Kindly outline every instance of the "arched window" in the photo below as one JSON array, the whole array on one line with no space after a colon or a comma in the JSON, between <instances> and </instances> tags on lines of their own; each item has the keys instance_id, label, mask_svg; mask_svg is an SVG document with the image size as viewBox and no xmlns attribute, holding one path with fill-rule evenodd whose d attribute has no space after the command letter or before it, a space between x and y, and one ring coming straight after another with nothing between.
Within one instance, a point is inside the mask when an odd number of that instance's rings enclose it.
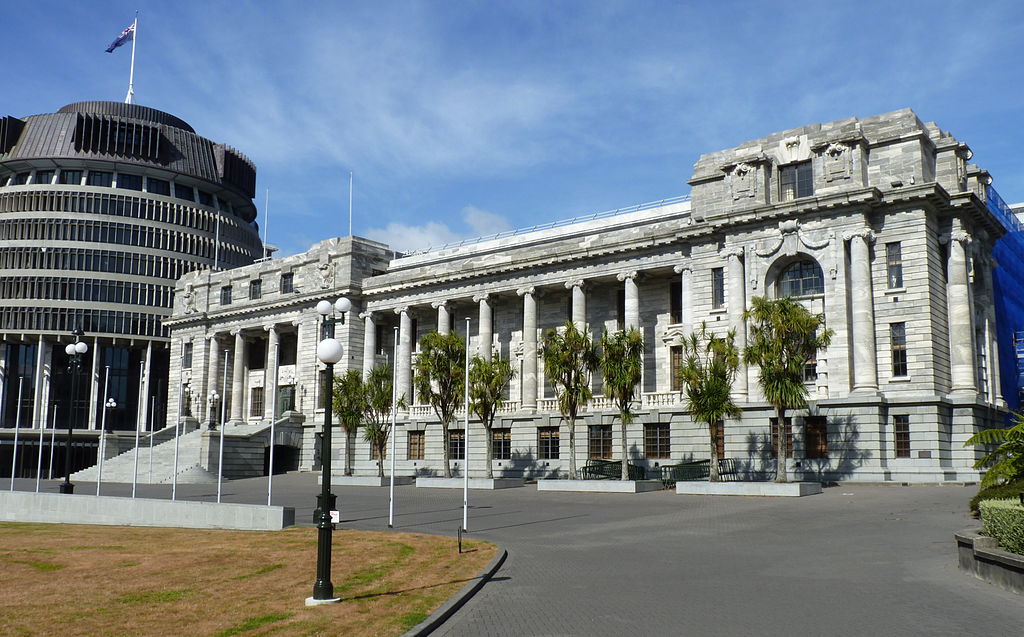
<instances>
[{"instance_id":1,"label":"arched window","mask_svg":"<svg viewBox=\"0 0 1024 637\"><path fill-rule=\"evenodd\" d=\"M824 293L824 278L821 268L814 260L806 259L791 264L779 275L777 290L780 297L815 295Z\"/></svg>"}]
</instances>

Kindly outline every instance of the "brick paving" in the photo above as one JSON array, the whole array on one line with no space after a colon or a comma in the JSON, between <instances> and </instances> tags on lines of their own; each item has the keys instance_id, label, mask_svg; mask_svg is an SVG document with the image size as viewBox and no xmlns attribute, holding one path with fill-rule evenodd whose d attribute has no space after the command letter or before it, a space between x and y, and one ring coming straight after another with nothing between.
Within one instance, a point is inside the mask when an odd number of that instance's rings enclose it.
<instances>
[{"instance_id":1,"label":"brick paving","mask_svg":"<svg viewBox=\"0 0 1024 637\"><path fill-rule=\"evenodd\" d=\"M509 552L509 558L493 580L434 634L448 636L611 636L648 634L761 635L1019 635L1024 621L1024 600L957 571L953 532L977 524L964 512L975 487L842 485L812 497L776 499L682 496L667 491L633 495L541 493L530 487L489 492L471 491L470 536L502 544ZM462 519L462 490L424 489L396 487L396 530L454 535ZM343 528L386 530L387 488L337 488ZM275 476L274 503L295 506L299 523L309 523L317 486L314 474ZM266 503L266 478L225 483L223 501ZM189 499L214 499L216 485L181 485L178 494ZM168 497L168 486L139 486L139 497ZM131 485L104 485L105 495L127 495ZM94 487L82 482L79 492L94 493ZM28 480L18 488L35 488ZM56 491L56 480L45 488Z\"/></svg>"}]
</instances>

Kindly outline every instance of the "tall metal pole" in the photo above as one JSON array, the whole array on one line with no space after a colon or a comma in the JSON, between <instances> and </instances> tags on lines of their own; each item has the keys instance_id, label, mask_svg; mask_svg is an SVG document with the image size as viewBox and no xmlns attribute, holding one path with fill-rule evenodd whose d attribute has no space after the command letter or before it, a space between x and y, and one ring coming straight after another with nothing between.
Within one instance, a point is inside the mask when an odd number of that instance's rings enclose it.
<instances>
[{"instance_id":1,"label":"tall metal pole","mask_svg":"<svg viewBox=\"0 0 1024 637\"><path fill-rule=\"evenodd\" d=\"M225 350L224 355L223 390L221 401L220 445L219 443L218 467L217 503L221 503L222 490L223 468L224 444L224 432L226 425L227 380L228 361L228 357L232 350Z\"/></svg>"},{"instance_id":2,"label":"tall metal pole","mask_svg":"<svg viewBox=\"0 0 1024 637\"><path fill-rule=\"evenodd\" d=\"M463 532L468 532L468 495L469 473L469 378L470 324L470 318L466 317L466 348L464 383L464 401L465 415L463 436L464 456L464 475Z\"/></svg>"},{"instance_id":3,"label":"tall metal pole","mask_svg":"<svg viewBox=\"0 0 1024 637\"><path fill-rule=\"evenodd\" d=\"M150 397L150 405L149 418L152 419L152 425L149 429L149 478L148 483L153 485L153 452L155 428L155 419L156 415L155 410L155 397Z\"/></svg>"},{"instance_id":4,"label":"tall metal pole","mask_svg":"<svg viewBox=\"0 0 1024 637\"><path fill-rule=\"evenodd\" d=\"M125 101L126 104L131 104L134 93L133 84L135 60L135 54L137 35L137 12L136 17L133 23L132 46L132 51L130 71L129 87Z\"/></svg>"},{"instance_id":5,"label":"tall metal pole","mask_svg":"<svg viewBox=\"0 0 1024 637\"><path fill-rule=\"evenodd\" d=\"M14 491L16 473L18 445L19 441L20 423L23 385L24 376L19 376L19 385L16 418L16 422L14 442L14 447L12 455L12 465L10 491Z\"/></svg>"},{"instance_id":6,"label":"tall metal pole","mask_svg":"<svg viewBox=\"0 0 1024 637\"><path fill-rule=\"evenodd\" d=\"M57 418L58 406L54 404L54 412L51 430L50 449L48 469L48 480L53 480L53 464L57 424Z\"/></svg>"},{"instance_id":7,"label":"tall metal pole","mask_svg":"<svg viewBox=\"0 0 1024 637\"><path fill-rule=\"evenodd\" d=\"M38 447L37 468L37 475L35 491L37 494L40 490L40 488L42 469L43 450L44 442L45 420L40 424Z\"/></svg>"},{"instance_id":8,"label":"tall metal pole","mask_svg":"<svg viewBox=\"0 0 1024 637\"><path fill-rule=\"evenodd\" d=\"M141 409L137 408L137 417L134 454L134 458L132 488L132 498L136 497L139 458L140 437L142 421ZM145 369L145 362L140 362L139 389L138 400L140 408L145 409L145 398L143 395L143 384Z\"/></svg>"},{"instance_id":9,"label":"tall metal pole","mask_svg":"<svg viewBox=\"0 0 1024 637\"><path fill-rule=\"evenodd\" d=\"M105 380L103 398L103 409L101 421L101 427L100 442L96 488L96 495L99 496L102 479L102 472L105 453L106 422L107 414L109 410L108 399L109 401L109 377L110 365L105 366Z\"/></svg>"},{"instance_id":10,"label":"tall metal pole","mask_svg":"<svg viewBox=\"0 0 1024 637\"><path fill-rule=\"evenodd\" d=\"M331 563L333 523L331 513L336 507L336 498L331 492L332 462L332 428L334 363L327 361L323 389L325 400L324 422L321 443L321 491L317 499L317 507L318 519L317 574L313 589L312 601L335 601L333 584L331 580ZM324 341L334 338L335 319L333 315L324 317Z\"/></svg>"},{"instance_id":11,"label":"tall metal pole","mask_svg":"<svg viewBox=\"0 0 1024 637\"><path fill-rule=\"evenodd\" d=\"M392 370L393 374L392 381L393 386L391 410L392 421L391 434L391 472L389 494L389 515L388 528L393 528L394 508L394 498L395 476L397 421L397 368L398 346L399 335L398 334L398 327L394 327L393 362Z\"/></svg>"},{"instance_id":12,"label":"tall metal pole","mask_svg":"<svg viewBox=\"0 0 1024 637\"><path fill-rule=\"evenodd\" d=\"M353 236L352 228L353 214L352 196L353 194L353 173L354 172L350 171L349 188L349 209L348 222L349 220L348 229L348 236Z\"/></svg>"},{"instance_id":13,"label":"tall metal pole","mask_svg":"<svg viewBox=\"0 0 1024 637\"><path fill-rule=\"evenodd\" d=\"M182 409L184 388L184 384L179 381L179 392L177 414L175 424L175 440L174 455L172 477L172 490L171 499L172 501L176 499L177 476L178 472L180 430L182 422ZM180 370L184 360L184 343L181 344L181 359Z\"/></svg>"}]
</instances>

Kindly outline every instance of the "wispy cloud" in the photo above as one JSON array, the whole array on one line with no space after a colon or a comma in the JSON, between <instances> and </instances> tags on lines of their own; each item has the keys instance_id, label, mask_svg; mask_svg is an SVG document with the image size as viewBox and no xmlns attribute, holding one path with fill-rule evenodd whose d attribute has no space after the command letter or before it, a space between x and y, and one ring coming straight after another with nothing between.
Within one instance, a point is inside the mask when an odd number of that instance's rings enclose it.
<instances>
[{"instance_id":1,"label":"wispy cloud","mask_svg":"<svg viewBox=\"0 0 1024 637\"><path fill-rule=\"evenodd\" d=\"M499 233L512 229L509 221L502 215L477 208L471 205L465 207L461 212L462 228L457 230L442 222L430 221L419 225L392 222L383 227L371 228L364 233L368 238L386 243L398 250L407 252L439 247L446 244Z\"/></svg>"}]
</instances>

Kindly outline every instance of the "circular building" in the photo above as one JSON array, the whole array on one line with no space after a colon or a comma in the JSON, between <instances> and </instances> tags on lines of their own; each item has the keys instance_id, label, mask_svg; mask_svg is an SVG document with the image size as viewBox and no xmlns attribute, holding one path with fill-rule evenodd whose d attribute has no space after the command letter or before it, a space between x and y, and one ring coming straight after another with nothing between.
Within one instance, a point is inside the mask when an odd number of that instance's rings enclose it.
<instances>
[{"instance_id":1,"label":"circular building","mask_svg":"<svg viewBox=\"0 0 1024 637\"><path fill-rule=\"evenodd\" d=\"M101 101L72 103L51 114L0 118L0 428L72 427L77 430L74 464L82 467L95 461L95 432L105 420L107 430L151 430L162 426L169 364L168 334L160 321L170 315L175 280L187 272L202 269L223 269L248 264L263 256L253 201L256 171L250 160L233 148L199 136L189 124L167 113L139 105ZM77 330L89 348L81 363L79 381L72 386L66 349ZM35 475L35 449L24 448L19 454L20 475ZM10 461L9 452L0 454L0 465ZM23 432L19 450L32 437ZM191 352L174 353L186 359Z\"/></svg>"}]
</instances>

